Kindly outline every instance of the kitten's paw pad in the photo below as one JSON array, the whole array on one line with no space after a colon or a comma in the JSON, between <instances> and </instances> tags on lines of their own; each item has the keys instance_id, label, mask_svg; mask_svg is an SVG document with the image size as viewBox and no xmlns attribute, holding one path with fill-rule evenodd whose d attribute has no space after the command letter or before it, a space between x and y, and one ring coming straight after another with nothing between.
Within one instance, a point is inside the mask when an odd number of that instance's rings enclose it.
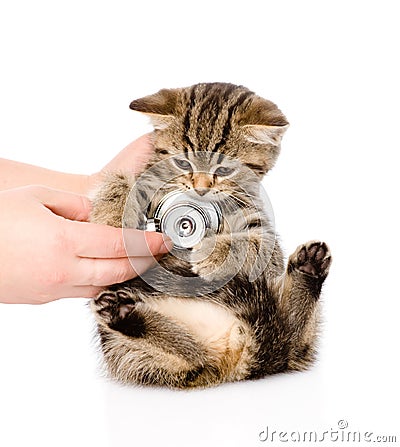
<instances>
[{"instance_id":1,"label":"kitten's paw pad","mask_svg":"<svg viewBox=\"0 0 400 447\"><path fill-rule=\"evenodd\" d=\"M136 302L126 291L112 291L108 290L103 292L94 300L92 305L97 314L107 323L120 319L124 319L134 309Z\"/></svg>"},{"instance_id":2,"label":"kitten's paw pad","mask_svg":"<svg viewBox=\"0 0 400 447\"><path fill-rule=\"evenodd\" d=\"M331 262L331 255L328 246L323 242L317 241L313 241L299 247L289 261L296 270L313 277L325 277L328 273Z\"/></svg>"}]
</instances>

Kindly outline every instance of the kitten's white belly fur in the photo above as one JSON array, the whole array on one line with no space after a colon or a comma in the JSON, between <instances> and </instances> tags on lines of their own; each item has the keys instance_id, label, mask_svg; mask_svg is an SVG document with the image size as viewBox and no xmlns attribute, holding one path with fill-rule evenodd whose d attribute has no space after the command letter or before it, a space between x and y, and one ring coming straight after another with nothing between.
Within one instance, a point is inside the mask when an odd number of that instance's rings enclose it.
<instances>
[{"instance_id":1,"label":"kitten's white belly fur","mask_svg":"<svg viewBox=\"0 0 400 447\"><path fill-rule=\"evenodd\" d=\"M237 348L240 322L233 313L218 304L186 298L170 298L164 297L161 299L146 299L146 304L156 311L188 329L196 339L206 344L210 344L219 351L223 351L228 348Z\"/></svg>"}]
</instances>

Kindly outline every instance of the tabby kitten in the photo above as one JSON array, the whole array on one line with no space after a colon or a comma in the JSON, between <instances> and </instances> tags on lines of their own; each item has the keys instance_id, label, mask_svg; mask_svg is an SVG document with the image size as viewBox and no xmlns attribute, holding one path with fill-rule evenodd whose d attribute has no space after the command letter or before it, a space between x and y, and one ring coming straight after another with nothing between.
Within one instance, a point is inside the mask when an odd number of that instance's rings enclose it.
<instances>
[{"instance_id":1,"label":"tabby kitten","mask_svg":"<svg viewBox=\"0 0 400 447\"><path fill-rule=\"evenodd\" d=\"M152 136L156 152L143 173L137 180L128 174L110 174L101 186L93 201L92 222L144 229L144 215L153 209L165 194L175 190L196 192L200 200L217 202L222 210L222 227L219 233L208 232L202 242L191 249L176 249L161 259L158 266L135 279L111 286L91 302L106 366L111 376L121 382L151 385L162 385L175 388L206 387L229 381L260 378L270 374L307 368L314 359L321 287L327 275L331 260L328 248L324 242L312 241L300 246L290 257L286 269L281 249L276 239L272 221L265 211L260 192L260 180L273 166L279 153L281 138L288 126L286 118L273 103L256 95L245 87L222 83L203 83L187 88L162 90L155 94L131 102L131 109L147 114L151 119L155 129Z\"/></svg>"}]
</instances>

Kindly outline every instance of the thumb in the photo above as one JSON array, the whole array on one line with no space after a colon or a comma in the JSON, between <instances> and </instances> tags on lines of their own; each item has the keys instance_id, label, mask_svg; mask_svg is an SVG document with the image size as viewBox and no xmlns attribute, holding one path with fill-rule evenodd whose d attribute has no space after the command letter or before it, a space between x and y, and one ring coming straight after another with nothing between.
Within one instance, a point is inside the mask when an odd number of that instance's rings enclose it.
<instances>
[{"instance_id":1,"label":"thumb","mask_svg":"<svg viewBox=\"0 0 400 447\"><path fill-rule=\"evenodd\" d=\"M90 200L84 196L64 191L38 186L40 187L35 188L35 197L47 208L54 213L67 219L81 221L88 221L91 208Z\"/></svg>"}]
</instances>

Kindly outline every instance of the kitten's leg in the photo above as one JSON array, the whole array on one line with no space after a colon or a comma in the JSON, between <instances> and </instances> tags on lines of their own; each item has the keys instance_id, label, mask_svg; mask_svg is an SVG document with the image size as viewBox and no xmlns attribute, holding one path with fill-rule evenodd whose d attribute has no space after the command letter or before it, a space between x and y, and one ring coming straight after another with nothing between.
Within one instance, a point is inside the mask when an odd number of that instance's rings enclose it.
<instances>
[{"instance_id":1,"label":"kitten's leg","mask_svg":"<svg viewBox=\"0 0 400 447\"><path fill-rule=\"evenodd\" d=\"M318 327L319 309L319 298L323 282L327 276L331 261L331 256L327 245L323 242L313 241L298 247L296 251L290 256L286 273L279 285L280 305L287 318L292 335L292 354L289 369L303 369L309 362L313 360L316 335Z\"/></svg>"},{"instance_id":2,"label":"kitten's leg","mask_svg":"<svg viewBox=\"0 0 400 447\"><path fill-rule=\"evenodd\" d=\"M204 239L198 247L195 247L191 255L192 271L198 275L206 279L211 280L233 277L240 273L245 276L252 282L262 275L266 275L271 278L282 275L284 270L283 257L280 247L276 240L275 235L271 233L253 230L248 232L242 232L230 234L224 234L210 235Z\"/></svg>"},{"instance_id":3,"label":"kitten's leg","mask_svg":"<svg viewBox=\"0 0 400 447\"><path fill-rule=\"evenodd\" d=\"M213 369L203 347L195 340L193 336L180 325L150 308L146 303L136 296L129 290L107 290L92 302L91 306L97 318L99 335L105 360L111 375L118 380L127 383L132 383L162 385L173 387L205 386L209 382L217 381L217 371ZM201 377L207 377L206 383Z\"/></svg>"},{"instance_id":4,"label":"kitten's leg","mask_svg":"<svg viewBox=\"0 0 400 447\"><path fill-rule=\"evenodd\" d=\"M109 225L120 228L124 223L124 227L137 228L140 223L140 208L135 194L131 192L134 182L133 177L120 173L110 173L105 176L104 180L97 191L96 191L92 200L91 222Z\"/></svg>"}]
</instances>

